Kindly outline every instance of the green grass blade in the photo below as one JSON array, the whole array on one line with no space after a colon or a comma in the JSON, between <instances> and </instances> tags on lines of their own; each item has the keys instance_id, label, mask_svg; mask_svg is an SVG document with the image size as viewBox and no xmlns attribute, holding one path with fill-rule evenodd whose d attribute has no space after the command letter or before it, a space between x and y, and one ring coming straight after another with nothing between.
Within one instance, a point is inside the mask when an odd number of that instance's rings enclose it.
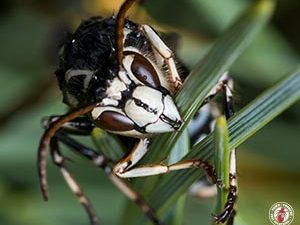
<instances>
[{"instance_id":1,"label":"green grass blade","mask_svg":"<svg viewBox=\"0 0 300 225\"><path fill-rule=\"evenodd\" d=\"M274 1L270 0L261 0L248 9L215 44L207 55L199 62L191 73L176 97L176 103L179 108L185 123L178 132L171 134L165 134L155 138L150 148L150 154L147 154L141 163L158 162L167 157L175 145L176 141L180 138L184 129L190 120L195 114L210 90L217 82L224 72L228 70L233 63L250 43L261 29L266 23L272 14L274 6ZM156 184L158 177L137 180L136 185L137 189L141 191L148 200L149 194Z\"/></svg>"},{"instance_id":2,"label":"green grass blade","mask_svg":"<svg viewBox=\"0 0 300 225\"><path fill-rule=\"evenodd\" d=\"M119 160L123 157L125 152L125 148L121 142L116 138L114 134L107 133L105 130L98 128L94 128L91 135L93 141L97 148L106 158L111 160L115 162Z\"/></svg>"},{"instance_id":3,"label":"green grass blade","mask_svg":"<svg viewBox=\"0 0 300 225\"><path fill-rule=\"evenodd\" d=\"M177 162L185 155L190 151L190 139L189 134L187 128L183 133L182 138L178 139L176 146L172 151L170 155L167 163L170 164ZM167 216L168 225L169 224L173 224L171 225L179 224L183 219L183 212L185 204L185 196L181 196L181 197L174 205ZM136 207L135 205L130 202L128 202L123 214L122 218L121 220L123 225L133 225L137 215L141 215L141 210ZM139 218L137 224L141 224L144 218ZM141 190L137 188L136 188L136 190ZM140 179L144 179L146 178L142 178Z\"/></svg>"},{"instance_id":4,"label":"green grass blade","mask_svg":"<svg viewBox=\"0 0 300 225\"><path fill-rule=\"evenodd\" d=\"M172 164L177 162L189 152L191 147L190 146L190 138L189 133L187 129L185 129L183 133L182 138L178 139L177 143L176 141L176 146L173 148L171 152L168 160L168 164Z\"/></svg>"},{"instance_id":5,"label":"green grass blade","mask_svg":"<svg viewBox=\"0 0 300 225\"><path fill-rule=\"evenodd\" d=\"M188 197L184 194L177 200L176 204L171 211L167 216L167 217L164 222L165 224L172 225L183 225L184 219L184 213L186 202L186 197Z\"/></svg>"},{"instance_id":6,"label":"green grass blade","mask_svg":"<svg viewBox=\"0 0 300 225\"><path fill-rule=\"evenodd\" d=\"M266 23L273 11L274 2L269 0L262 0L264 1L259 1L244 13L230 29L225 34L222 38L218 40L214 46L201 62L197 64L186 81L184 87L178 94L176 97L177 104L186 122L190 120L198 109L207 94L216 83L223 73L228 70L230 66L250 43L256 35Z\"/></svg>"},{"instance_id":7,"label":"green grass blade","mask_svg":"<svg viewBox=\"0 0 300 225\"><path fill-rule=\"evenodd\" d=\"M229 139L227 127L227 123L225 117L224 118L223 116L218 118L215 125L214 134L214 163L217 175L218 181L219 179L222 183L222 187L218 185L217 186L217 203L215 211L216 216L217 215L221 213L227 200L228 193L229 187L229 163L230 159Z\"/></svg>"},{"instance_id":8,"label":"green grass blade","mask_svg":"<svg viewBox=\"0 0 300 225\"><path fill-rule=\"evenodd\" d=\"M152 161L166 157L174 146L177 139L181 136L182 132L201 105L206 96L216 83L224 72L228 70L233 63L250 43L261 29L265 25L273 11L274 6L274 2L270 0L261 0L248 9L215 44L210 51L195 67L187 79L176 97L176 103L180 110L182 116L185 122L179 131L171 134L166 134L159 137L155 138L154 142L151 147L151 154L147 154L145 161ZM165 150L162 153L161 149Z\"/></svg>"},{"instance_id":9,"label":"green grass blade","mask_svg":"<svg viewBox=\"0 0 300 225\"><path fill-rule=\"evenodd\" d=\"M229 143L229 148L232 149L237 147L263 127L269 122L300 99L300 67L284 78L274 86L263 93L244 108L228 121L228 127L230 140ZM182 194L188 189L190 185L200 177L203 173L203 171L191 169L179 172L174 172L162 178L151 194L150 199L150 203L154 208L159 209L161 213L166 209ZM185 156L184 159L200 158L204 160L212 161L213 157L213 150L212 135L209 135L201 142L192 148L192 151Z\"/></svg>"},{"instance_id":10,"label":"green grass blade","mask_svg":"<svg viewBox=\"0 0 300 225\"><path fill-rule=\"evenodd\" d=\"M178 141L172 151L169 158L168 163L168 164L172 164L177 162L185 155L189 152L190 148L190 138L187 128L183 133L182 138L178 139ZM175 205L171 211L167 216L165 223L171 225L182 225L184 220L184 212L186 200L186 195L182 195L177 201Z\"/></svg>"}]
</instances>

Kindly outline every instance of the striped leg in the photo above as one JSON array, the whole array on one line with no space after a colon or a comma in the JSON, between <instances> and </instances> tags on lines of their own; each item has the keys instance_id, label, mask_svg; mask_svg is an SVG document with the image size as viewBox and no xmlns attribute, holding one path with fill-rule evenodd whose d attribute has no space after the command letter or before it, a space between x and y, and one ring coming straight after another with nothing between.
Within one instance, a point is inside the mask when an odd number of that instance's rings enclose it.
<instances>
[{"instance_id":1,"label":"striped leg","mask_svg":"<svg viewBox=\"0 0 300 225\"><path fill-rule=\"evenodd\" d=\"M233 80L229 77L227 73L224 73L217 84L208 94L202 104L199 110L188 126L189 132L191 136L191 142L193 146L198 143L206 136L212 132L216 118L221 114L215 104L212 103L213 98L219 93L224 93L225 97L225 103L224 101L225 108L225 112L226 118L230 118L234 113L232 101L232 95L231 91L233 88Z\"/></svg>"},{"instance_id":2,"label":"striped leg","mask_svg":"<svg viewBox=\"0 0 300 225\"><path fill-rule=\"evenodd\" d=\"M210 103L213 98L219 93L224 93L224 113L227 119L234 115L233 102L232 96L233 82L231 78L225 73L221 78L217 85L213 88L207 96L202 106L199 111L198 115L196 115L189 126L189 130L191 134L192 138L192 144L196 144L200 141L213 130L215 120L220 114L219 110L214 105ZM227 221L227 224L229 225L233 224L234 217L236 213L235 208L235 203L237 199L237 189L236 166L236 153L234 148L230 154L230 184L228 197L223 210L219 215L214 215L214 219L216 223L223 223ZM202 183L202 185L198 185L196 182L191 188L192 194L195 194L207 197L212 195L214 192L216 195L216 190L213 186L213 189L209 188Z\"/></svg>"},{"instance_id":3,"label":"striped leg","mask_svg":"<svg viewBox=\"0 0 300 225\"><path fill-rule=\"evenodd\" d=\"M80 203L82 204L86 211L89 217L91 225L98 225L100 224L95 212L94 208L82 190L80 186L73 177L69 171L65 164L65 159L60 152L56 136L51 140L50 144L50 148L52 159L55 165L59 167L62 174L65 180L72 191L77 197Z\"/></svg>"},{"instance_id":4,"label":"striped leg","mask_svg":"<svg viewBox=\"0 0 300 225\"><path fill-rule=\"evenodd\" d=\"M167 173L173 171L191 168L200 168L204 169L209 177L214 184L217 180L214 167L207 162L199 159L181 161L170 165L165 165L161 163L148 165L145 165L134 167L147 152L148 148L149 141L146 137L145 139L140 139L133 149L125 158L121 160L115 165L113 169L115 174L123 178L128 178L139 177L150 176Z\"/></svg>"},{"instance_id":5,"label":"striped leg","mask_svg":"<svg viewBox=\"0 0 300 225\"><path fill-rule=\"evenodd\" d=\"M231 92L233 89L233 81L231 77L229 77L228 72L225 72L221 77L218 82L211 90L207 95L204 101L203 102L201 107L212 100L217 94L221 92L221 93L224 92L226 97L225 107L228 106L228 111L230 108L231 110L232 116L234 113L232 105L232 92ZM227 110L227 109L225 109L225 114Z\"/></svg>"},{"instance_id":6,"label":"striped leg","mask_svg":"<svg viewBox=\"0 0 300 225\"><path fill-rule=\"evenodd\" d=\"M91 149L86 147L67 135L62 132L58 132L56 135L59 141L68 146L72 150L77 153L92 161L94 165L104 170L104 171L107 176L119 189L122 192L131 200L137 204L137 205L150 220L156 225L163 225L159 220L154 211L147 203L140 194L135 191L129 186L127 182L115 175L112 171L112 163L107 162L104 157L95 151Z\"/></svg>"},{"instance_id":7,"label":"striped leg","mask_svg":"<svg viewBox=\"0 0 300 225\"><path fill-rule=\"evenodd\" d=\"M234 208L237 198L237 187L236 168L236 160L235 149L232 149L230 155L230 182L229 193L227 198L227 202L225 204L223 211L218 215L214 215L214 219L215 223L223 223L227 221L227 225L232 225L234 220L234 217L236 213L236 209Z\"/></svg>"},{"instance_id":8,"label":"striped leg","mask_svg":"<svg viewBox=\"0 0 300 225\"><path fill-rule=\"evenodd\" d=\"M172 171L183 170L183 169L194 168L200 168L205 170L207 174L211 179L213 183L217 182L215 171L213 166L211 166L208 162L201 160L196 159L194 160L187 160L178 162L171 165L165 165L161 163L157 164L145 165L137 167L130 169L125 169L120 170L119 168L114 168L115 173L120 177L125 178L142 177L146 176L150 176L168 173Z\"/></svg>"}]
</instances>

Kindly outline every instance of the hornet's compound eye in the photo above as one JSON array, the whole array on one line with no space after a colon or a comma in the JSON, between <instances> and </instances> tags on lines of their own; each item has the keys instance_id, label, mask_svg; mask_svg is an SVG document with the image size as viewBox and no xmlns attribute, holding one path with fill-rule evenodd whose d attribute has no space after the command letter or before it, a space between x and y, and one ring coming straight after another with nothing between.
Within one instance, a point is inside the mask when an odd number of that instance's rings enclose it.
<instances>
[{"instance_id":1,"label":"hornet's compound eye","mask_svg":"<svg viewBox=\"0 0 300 225\"><path fill-rule=\"evenodd\" d=\"M131 70L134 76L141 82L146 85L155 88L159 88L160 86L160 82L157 73L151 63L143 56L139 54L134 52L126 51L125 54L133 56L133 61L131 65Z\"/></svg>"},{"instance_id":2,"label":"hornet's compound eye","mask_svg":"<svg viewBox=\"0 0 300 225\"><path fill-rule=\"evenodd\" d=\"M126 131L133 130L134 128L134 123L129 118L125 116L120 113L112 111L104 111L95 121L98 126L104 129L106 129L112 131Z\"/></svg>"}]
</instances>

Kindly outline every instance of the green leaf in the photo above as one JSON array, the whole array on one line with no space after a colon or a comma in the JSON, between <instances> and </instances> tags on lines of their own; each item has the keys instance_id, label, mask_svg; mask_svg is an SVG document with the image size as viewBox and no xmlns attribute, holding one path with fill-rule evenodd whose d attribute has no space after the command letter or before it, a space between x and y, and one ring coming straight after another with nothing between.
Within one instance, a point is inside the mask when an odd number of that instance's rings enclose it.
<instances>
[{"instance_id":1,"label":"green leaf","mask_svg":"<svg viewBox=\"0 0 300 225\"><path fill-rule=\"evenodd\" d=\"M191 147L190 146L190 137L187 129L185 129L181 138L177 141L175 146L172 150L169 157L168 164L172 164L177 162L185 155L189 152Z\"/></svg>"},{"instance_id":2,"label":"green leaf","mask_svg":"<svg viewBox=\"0 0 300 225\"><path fill-rule=\"evenodd\" d=\"M190 137L187 129L185 129L183 133L182 138L178 139L178 141L172 151L169 158L168 163L171 164L178 162L180 159L190 151ZM182 225L184 220L184 212L186 200L186 195L182 195L177 201L175 205L167 216L165 224L176 225Z\"/></svg>"},{"instance_id":3,"label":"green leaf","mask_svg":"<svg viewBox=\"0 0 300 225\"><path fill-rule=\"evenodd\" d=\"M229 164L230 158L229 139L227 127L227 123L225 117L222 116L217 119L215 126L214 133L214 155L215 155L214 159L215 163L214 163L217 175L217 179L222 182L222 186L217 185L217 203L215 213L217 215L221 213L227 200L228 193L229 187Z\"/></svg>"},{"instance_id":4,"label":"green leaf","mask_svg":"<svg viewBox=\"0 0 300 225\"><path fill-rule=\"evenodd\" d=\"M177 201L176 205L173 208L169 214L168 214L166 219L165 220L165 224L174 225L182 225L184 220L184 214L186 199L187 196L186 195L182 195Z\"/></svg>"},{"instance_id":5,"label":"green leaf","mask_svg":"<svg viewBox=\"0 0 300 225\"><path fill-rule=\"evenodd\" d=\"M105 130L98 128L93 129L91 136L97 148L106 158L111 160L115 162L119 160L124 156L125 148L121 142L116 138L114 134L107 133Z\"/></svg>"},{"instance_id":6,"label":"green leaf","mask_svg":"<svg viewBox=\"0 0 300 225\"><path fill-rule=\"evenodd\" d=\"M174 146L177 139L181 136L182 132L198 110L208 93L216 84L220 78L229 68L238 57L252 41L256 35L266 23L273 11L274 2L270 0L263 0L258 2L248 9L226 33L216 43L205 57L197 64L184 83L183 87L176 96L176 103L180 110L182 116L185 123L178 132L157 137L151 147L151 153L147 159L155 160L166 157ZM161 149L164 149L163 155Z\"/></svg>"},{"instance_id":7,"label":"green leaf","mask_svg":"<svg viewBox=\"0 0 300 225\"><path fill-rule=\"evenodd\" d=\"M171 134L165 134L155 138L150 148L150 154L147 154L142 161L142 163L149 162L153 163L158 162L167 157L174 147L188 123L193 117L198 110L208 93L238 57L250 43L261 29L265 25L273 11L274 6L274 2L270 0L263 0L258 2L248 9L215 44L210 51L195 67L186 80L182 88L178 93L175 100L178 107L185 122L179 131ZM144 195L146 199L150 199L151 204L155 209L165 203L157 199L166 199L164 194L159 192L153 192L153 187L155 190L162 185L160 180L158 184L158 176L155 177L145 178L137 180L136 185L137 189ZM168 186L170 191L178 188L178 184L184 181L181 177L177 177L177 183L172 187ZM173 200L178 199L179 195L174 196ZM138 224L140 224L140 219L137 218ZM183 185L186 191L187 186ZM158 200L159 204L154 204ZM128 213L132 215L134 213ZM148 197L153 196L153 198Z\"/></svg>"},{"instance_id":8,"label":"green leaf","mask_svg":"<svg viewBox=\"0 0 300 225\"><path fill-rule=\"evenodd\" d=\"M189 134L187 129L185 129L183 133L182 138L178 139L178 141L170 154L168 161L168 164L171 164L177 162L185 155L190 151L190 139ZM183 220L183 212L185 204L185 200L186 196L182 195L174 205L167 216L166 221L167 219L168 224L176 225L178 224L182 224ZM126 206L121 220L123 225L129 225L133 224L136 218L136 215L139 215L141 212L132 202L128 201L127 206ZM136 190L140 190L137 187ZM144 179L146 178L142 178L140 179Z\"/></svg>"},{"instance_id":9,"label":"green leaf","mask_svg":"<svg viewBox=\"0 0 300 225\"><path fill-rule=\"evenodd\" d=\"M299 67L271 88L266 91L241 110L233 117L228 122L229 138L230 136L229 147L231 149L236 148L263 127L269 122L300 99L300 67ZM175 172L163 177L154 189L149 197L150 203L153 207L161 212L163 212L180 196L188 189L190 185L198 179L203 173L203 171L190 169L183 172ZM200 158L204 160L208 160L212 162L213 156L213 135L209 135L201 142L192 148L192 151L186 155L183 159L187 159Z\"/></svg>"}]
</instances>

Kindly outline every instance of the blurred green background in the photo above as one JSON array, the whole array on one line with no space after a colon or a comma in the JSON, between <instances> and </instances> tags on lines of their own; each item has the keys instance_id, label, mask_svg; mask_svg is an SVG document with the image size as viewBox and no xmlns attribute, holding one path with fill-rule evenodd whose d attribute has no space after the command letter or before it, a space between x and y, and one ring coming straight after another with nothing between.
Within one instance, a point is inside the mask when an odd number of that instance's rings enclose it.
<instances>
[{"instance_id":1,"label":"blurred green background","mask_svg":"<svg viewBox=\"0 0 300 225\"><path fill-rule=\"evenodd\" d=\"M67 108L61 103L62 97L57 86L54 74L57 63L57 52L68 31L73 31L82 19L95 15L109 16L116 12L122 1L112 0L69 1L65 0L1 0L0 5L0 159L0 225L88 224L88 219L80 205L69 190L55 166L49 164L50 201L46 203L42 201L38 185L36 166L36 152L42 130L39 122L43 116L64 113ZM286 201L295 209L295 219L293 224L300 224L300 162L300 104L298 103L280 116L240 147L238 151L239 193L238 211L241 219L249 224L269 224L268 211L272 204L279 201ZM166 0L142 0L142 6L132 10L132 18L141 23L149 23L159 30L175 34L177 53L190 69L203 56L214 42L243 9L252 3L246 0L188 0L184 1ZM273 19L251 46L238 60L232 68L232 75L236 82L236 109L242 107L298 64L300 52L300 0L283 0L278 3ZM76 155L70 154L74 162L70 163L70 167L92 201L103 224L123 224L119 221L126 198L105 178L104 174ZM211 212L214 208L214 199L199 199L189 196L185 213L185 225L209 224Z\"/></svg>"}]
</instances>

